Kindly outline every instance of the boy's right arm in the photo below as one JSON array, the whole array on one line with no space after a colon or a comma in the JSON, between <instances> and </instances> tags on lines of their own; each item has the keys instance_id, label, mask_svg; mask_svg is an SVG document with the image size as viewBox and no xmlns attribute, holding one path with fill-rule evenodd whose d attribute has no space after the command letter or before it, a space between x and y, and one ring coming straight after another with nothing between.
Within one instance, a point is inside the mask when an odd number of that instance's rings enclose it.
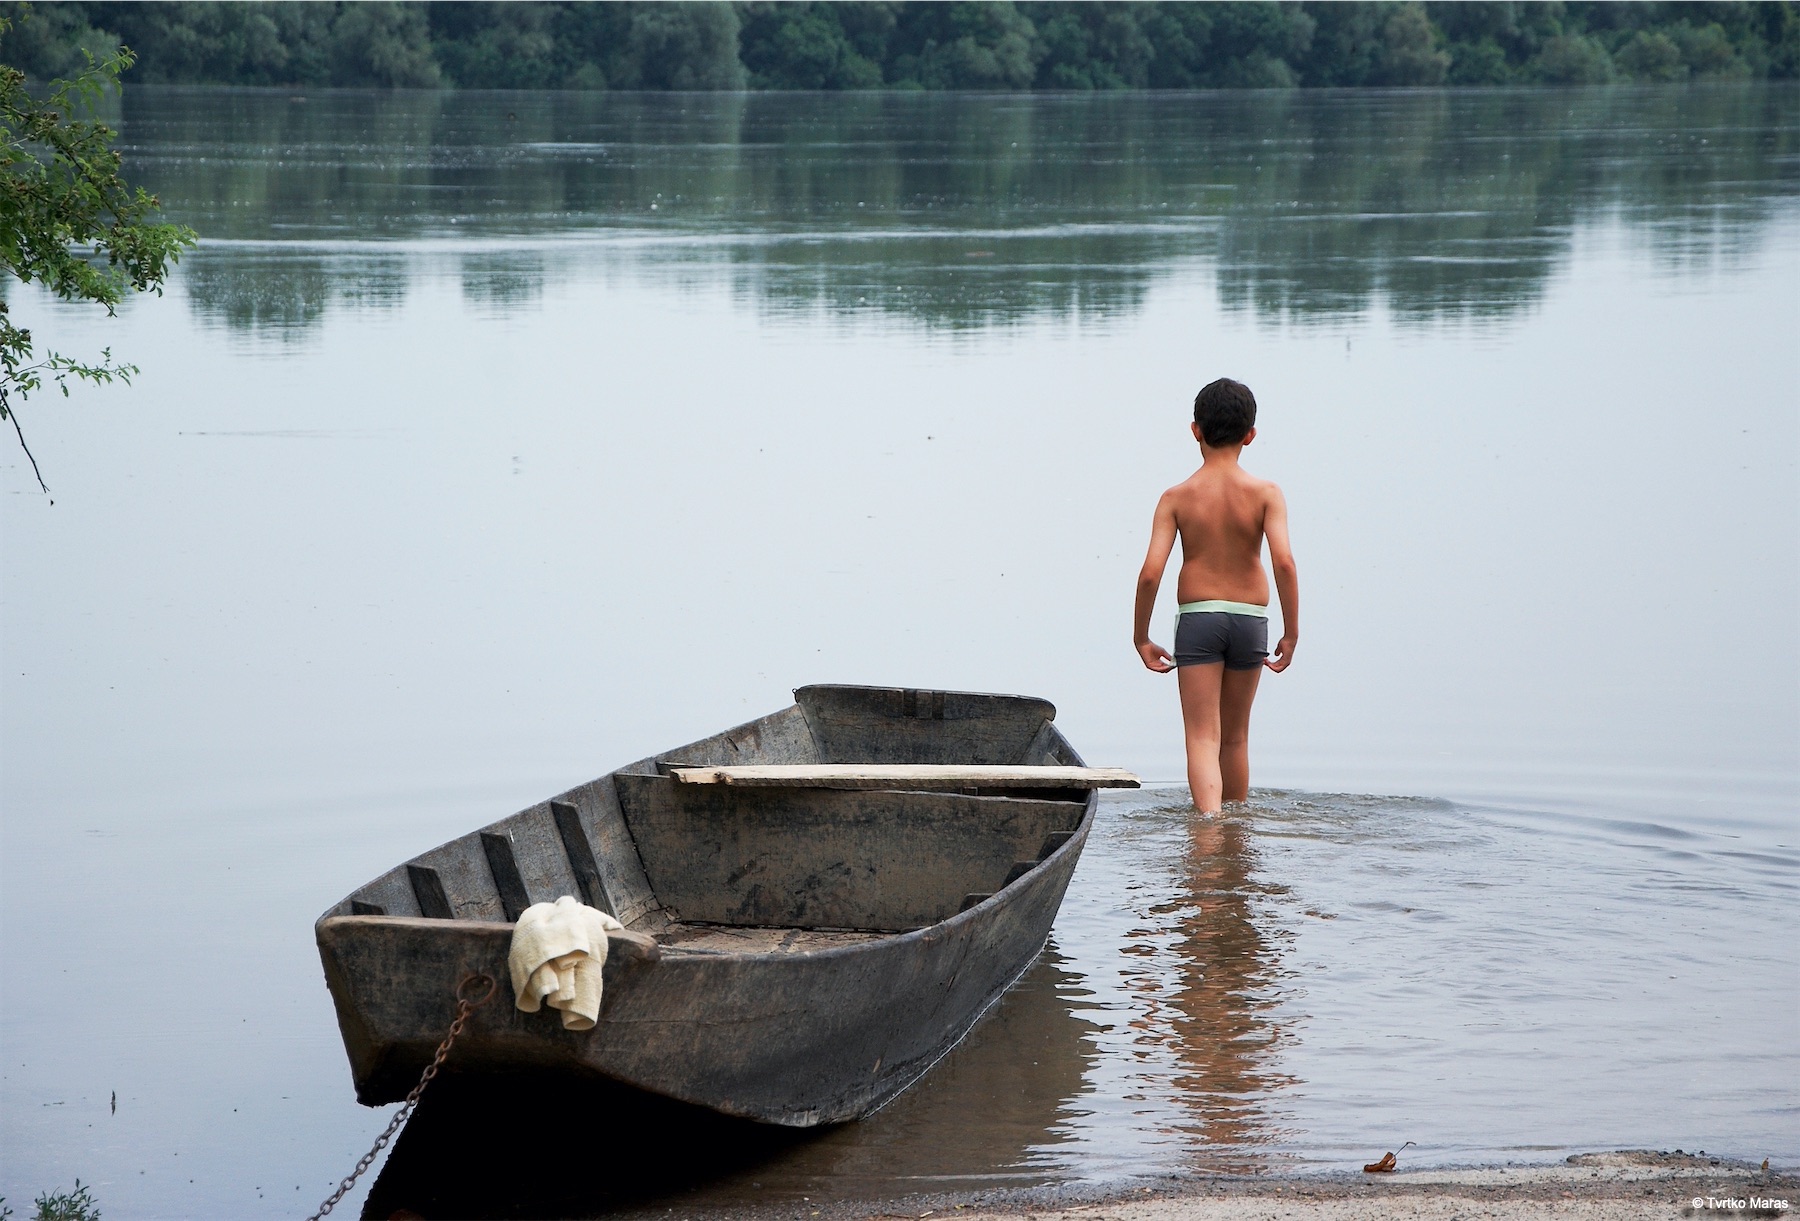
<instances>
[{"instance_id":1,"label":"boy's right arm","mask_svg":"<svg viewBox=\"0 0 1800 1221\"><path fill-rule=\"evenodd\" d=\"M1285 499L1279 488L1271 483L1269 504L1265 507L1264 526L1277 593L1282 611L1284 632L1272 655L1264 664L1273 672L1281 672L1291 664L1298 637L1298 602L1297 569L1291 550Z\"/></svg>"},{"instance_id":2,"label":"boy's right arm","mask_svg":"<svg viewBox=\"0 0 1800 1221\"><path fill-rule=\"evenodd\" d=\"M1159 501L1155 514L1149 550L1138 579L1134 611L1134 644L1145 666L1154 672L1165 673L1175 668L1173 659L1167 651L1149 639L1149 627L1159 586L1177 536L1177 528L1172 497L1166 493Z\"/></svg>"}]
</instances>

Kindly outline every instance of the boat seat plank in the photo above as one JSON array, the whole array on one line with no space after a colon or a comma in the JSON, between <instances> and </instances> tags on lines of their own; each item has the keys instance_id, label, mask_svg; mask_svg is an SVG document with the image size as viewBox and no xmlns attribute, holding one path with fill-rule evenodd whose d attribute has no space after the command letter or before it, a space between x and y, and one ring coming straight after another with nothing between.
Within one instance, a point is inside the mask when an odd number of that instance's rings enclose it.
<instances>
[{"instance_id":1,"label":"boat seat plank","mask_svg":"<svg viewBox=\"0 0 1800 1221\"><path fill-rule=\"evenodd\" d=\"M985 787L1024 788L1138 788L1139 778L1125 769L1066 766L901 764L800 764L796 765L671 766L668 773L678 782L689 784L721 784L730 786L886 790L955 790Z\"/></svg>"}]
</instances>

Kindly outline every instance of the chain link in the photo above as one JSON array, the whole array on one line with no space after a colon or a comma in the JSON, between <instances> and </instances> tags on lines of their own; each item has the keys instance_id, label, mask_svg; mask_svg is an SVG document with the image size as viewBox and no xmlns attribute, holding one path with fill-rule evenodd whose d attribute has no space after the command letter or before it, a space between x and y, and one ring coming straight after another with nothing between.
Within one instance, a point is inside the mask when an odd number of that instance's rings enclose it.
<instances>
[{"instance_id":1,"label":"chain link","mask_svg":"<svg viewBox=\"0 0 1800 1221\"><path fill-rule=\"evenodd\" d=\"M352 1188L409 1119L425 1089L437 1075L472 1013L492 999L497 989L496 980L486 973L472 973L460 982L455 993L458 1002L456 1015L430 1063L368 1152L358 1162L351 1173L307 1221L322 1221ZM485 989L475 996L466 995L470 986L485 983Z\"/></svg>"}]
</instances>

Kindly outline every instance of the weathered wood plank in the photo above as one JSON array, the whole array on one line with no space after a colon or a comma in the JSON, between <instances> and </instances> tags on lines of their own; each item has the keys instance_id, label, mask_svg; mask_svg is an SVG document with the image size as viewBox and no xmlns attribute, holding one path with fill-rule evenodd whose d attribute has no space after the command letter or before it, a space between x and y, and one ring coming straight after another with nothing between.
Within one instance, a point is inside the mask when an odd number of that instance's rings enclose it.
<instances>
[{"instance_id":1,"label":"weathered wood plank","mask_svg":"<svg viewBox=\"0 0 1800 1221\"><path fill-rule=\"evenodd\" d=\"M718 784L747 787L825 788L847 790L921 790L948 791L984 787L1027 788L1138 788L1139 778L1125 769L1066 766L893 764L887 765L843 764L790 765L671 767L668 773L678 782L689 784Z\"/></svg>"},{"instance_id":2,"label":"weathered wood plank","mask_svg":"<svg viewBox=\"0 0 1800 1221\"><path fill-rule=\"evenodd\" d=\"M1046 701L1022 697L948 691L921 691L908 689L820 685L797 688L795 696L816 743L818 761L911 764L1018 764L1045 722L1055 718L1055 707ZM695 762L729 763L737 760L712 759Z\"/></svg>"},{"instance_id":3,"label":"weathered wood plank","mask_svg":"<svg viewBox=\"0 0 1800 1221\"><path fill-rule=\"evenodd\" d=\"M628 959L656 962L661 959L661 946L652 936L631 930L616 929L608 931L609 959L616 954Z\"/></svg>"},{"instance_id":4,"label":"weathered wood plank","mask_svg":"<svg viewBox=\"0 0 1800 1221\"><path fill-rule=\"evenodd\" d=\"M560 837L585 904L610 913L608 900L591 844L581 823L579 810L573 805L562 801L551 801L549 805Z\"/></svg>"},{"instance_id":5,"label":"weathered wood plank","mask_svg":"<svg viewBox=\"0 0 1800 1221\"><path fill-rule=\"evenodd\" d=\"M614 916L626 925L633 926L647 914L652 913L660 906L647 878L625 822L621 816L613 776L609 775L558 796L557 801L576 810L578 828L587 835L603 892L602 901L589 904Z\"/></svg>"},{"instance_id":6,"label":"weathered wood plank","mask_svg":"<svg viewBox=\"0 0 1800 1221\"><path fill-rule=\"evenodd\" d=\"M437 870L433 868L409 863L407 869L415 895L423 917L434 919L452 919L455 915Z\"/></svg>"},{"instance_id":7,"label":"weathered wood plank","mask_svg":"<svg viewBox=\"0 0 1800 1221\"><path fill-rule=\"evenodd\" d=\"M532 904L517 864L510 839L505 836L484 831L480 833L480 839L500 898L505 919L509 922L516 922L524 910Z\"/></svg>"},{"instance_id":8,"label":"weathered wood plank","mask_svg":"<svg viewBox=\"0 0 1800 1221\"><path fill-rule=\"evenodd\" d=\"M674 919L714 924L900 931L949 919L965 892L996 889L1012 863L1033 854L1050 832L1078 827L1085 806L1064 800L975 797L939 792L845 792L820 789L737 789L717 784L680 784L664 776L616 774L622 808L648 876L665 910Z\"/></svg>"}]
</instances>

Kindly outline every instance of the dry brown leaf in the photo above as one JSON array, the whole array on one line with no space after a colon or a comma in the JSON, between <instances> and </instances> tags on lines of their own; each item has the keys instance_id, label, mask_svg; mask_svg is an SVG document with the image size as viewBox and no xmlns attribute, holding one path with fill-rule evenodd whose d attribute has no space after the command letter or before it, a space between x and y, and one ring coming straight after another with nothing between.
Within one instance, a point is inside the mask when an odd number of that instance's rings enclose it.
<instances>
[{"instance_id":1,"label":"dry brown leaf","mask_svg":"<svg viewBox=\"0 0 1800 1221\"><path fill-rule=\"evenodd\" d=\"M1397 1167L1397 1152L1389 1151L1378 1162L1363 1165L1364 1173L1382 1173L1395 1171ZM1412 1141L1407 1141L1400 1146L1400 1151L1416 1143Z\"/></svg>"}]
</instances>

